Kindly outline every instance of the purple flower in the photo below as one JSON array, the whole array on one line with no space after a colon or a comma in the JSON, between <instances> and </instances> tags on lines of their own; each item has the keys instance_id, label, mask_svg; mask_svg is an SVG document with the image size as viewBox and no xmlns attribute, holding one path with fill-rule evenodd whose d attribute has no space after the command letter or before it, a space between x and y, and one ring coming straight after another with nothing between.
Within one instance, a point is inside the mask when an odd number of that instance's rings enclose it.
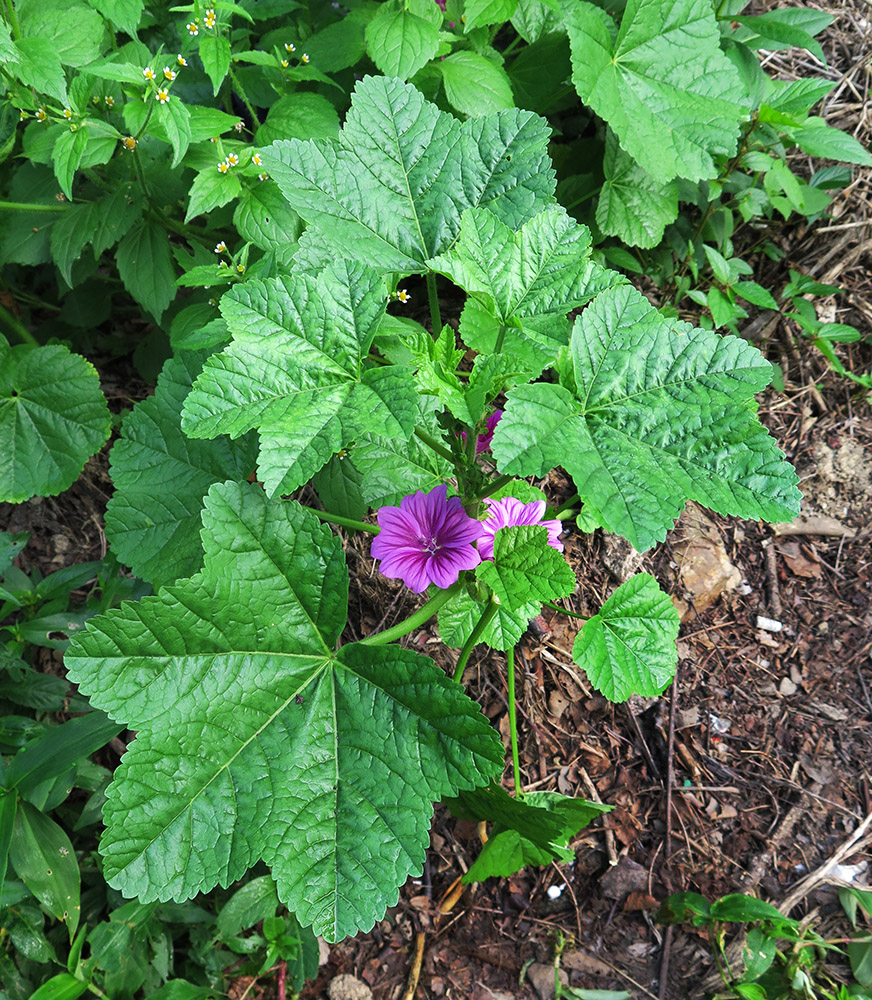
<instances>
[{"instance_id":1,"label":"purple flower","mask_svg":"<svg viewBox=\"0 0 872 1000\"><path fill-rule=\"evenodd\" d=\"M503 410L496 410L487 419L485 426L485 433L477 435L475 451L477 455L489 450L491 445L496 426L503 414ZM461 431L460 434L461 439L465 444L467 440L467 435L465 431Z\"/></svg>"},{"instance_id":2,"label":"purple flower","mask_svg":"<svg viewBox=\"0 0 872 1000\"><path fill-rule=\"evenodd\" d=\"M473 544L479 535L482 524L467 515L458 497L447 498L447 486L442 484L425 494L419 491L402 499L399 507L391 506L381 507L377 517L381 530L372 543L371 552L373 557L381 560L380 571L386 576L400 578L407 587L418 593L425 591L431 582L443 590L454 583L462 570L472 569L481 562L481 557Z\"/></svg>"},{"instance_id":3,"label":"purple flower","mask_svg":"<svg viewBox=\"0 0 872 1000\"><path fill-rule=\"evenodd\" d=\"M562 553L565 547L559 540L559 535L564 527L559 519L542 520L546 505L544 501L537 501L526 504L513 497L506 497L500 500L486 499L489 509L486 519L480 523L478 547L483 560L494 560L494 538L497 531L502 528L523 525L543 525L548 531L548 544Z\"/></svg>"},{"instance_id":4,"label":"purple flower","mask_svg":"<svg viewBox=\"0 0 872 1000\"><path fill-rule=\"evenodd\" d=\"M445 12L447 4L447 0L435 0L436 4L443 13Z\"/></svg>"},{"instance_id":5,"label":"purple flower","mask_svg":"<svg viewBox=\"0 0 872 1000\"><path fill-rule=\"evenodd\" d=\"M476 445L476 454L480 454L489 450L492 442L496 426L503 414L502 410L497 409L487 419L485 427L485 432L477 436Z\"/></svg>"}]
</instances>

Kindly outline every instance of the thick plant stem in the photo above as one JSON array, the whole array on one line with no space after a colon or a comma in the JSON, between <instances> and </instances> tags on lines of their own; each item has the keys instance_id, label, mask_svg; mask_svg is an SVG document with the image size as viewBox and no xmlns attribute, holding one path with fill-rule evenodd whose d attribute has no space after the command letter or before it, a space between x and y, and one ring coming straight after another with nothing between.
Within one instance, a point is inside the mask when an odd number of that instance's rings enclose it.
<instances>
[{"instance_id":1,"label":"thick plant stem","mask_svg":"<svg viewBox=\"0 0 872 1000\"><path fill-rule=\"evenodd\" d=\"M434 338L438 338L441 333L442 327L441 315L439 306L435 275L432 271L428 271L426 277L426 283L428 295L433 333Z\"/></svg>"},{"instance_id":2,"label":"thick plant stem","mask_svg":"<svg viewBox=\"0 0 872 1000\"><path fill-rule=\"evenodd\" d=\"M446 459L454 465L456 461L456 458L449 449L436 440L433 436L420 428L416 427L414 432L416 436L438 454Z\"/></svg>"},{"instance_id":3,"label":"thick plant stem","mask_svg":"<svg viewBox=\"0 0 872 1000\"><path fill-rule=\"evenodd\" d=\"M511 749L515 797L520 797L522 793L520 776L516 708L515 691L515 666L514 647L510 647L507 653L507 683Z\"/></svg>"},{"instance_id":4,"label":"thick plant stem","mask_svg":"<svg viewBox=\"0 0 872 1000\"><path fill-rule=\"evenodd\" d=\"M38 341L22 322L11 312L0 304L0 322L16 335L21 342L33 346L40 346Z\"/></svg>"},{"instance_id":5,"label":"thick plant stem","mask_svg":"<svg viewBox=\"0 0 872 1000\"><path fill-rule=\"evenodd\" d=\"M498 355L501 353L504 343L505 337L508 327L507 325L503 324L500 326L497 338L493 352L493 354Z\"/></svg>"},{"instance_id":6,"label":"thick plant stem","mask_svg":"<svg viewBox=\"0 0 872 1000\"><path fill-rule=\"evenodd\" d=\"M426 622L445 604L458 592L463 585L461 581L457 582L445 590L440 591L407 619L384 631L361 640L361 644L368 645L382 645L406 635Z\"/></svg>"},{"instance_id":7,"label":"thick plant stem","mask_svg":"<svg viewBox=\"0 0 872 1000\"><path fill-rule=\"evenodd\" d=\"M499 606L492 598L461 650L454 673L454 680L460 682L466 665L474 647L478 642L480 637L497 612Z\"/></svg>"},{"instance_id":8,"label":"thick plant stem","mask_svg":"<svg viewBox=\"0 0 872 1000\"><path fill-rule=\"evenodd\" d=\"M52 212L63 211L70 207L68 202L52 204L26 203L22 202L0 201L0 210L36 212Z\"/></svg>"},{"instance_id":9,"label":"thick plant stem","mask_svg":"<svg viewBox=\"0 0 872 1000\"><path fill-rule=\"evenodd\" d=\"M579 502L580 498L578 493L575 493L556 508L546 510L545 517L550 518L559 517L560 514L569 509Z\"/></svg>"},{"instance_id":10,"label":"thick plant stem","mask_svg":"<svg viewBox=\"0 0 872 1000\"><path fill-rule=\"evenodd\" d=\"M309 507L306 508L311 510L317 517L323 521L353 530L367 532L376 536L381 530L379 526L366 523Z\"/></svg>"},{"instance_id":11,"label":"thick plant stem","mask_svg":"<svg viewBox=\"0 0 872 1000\"><path fill-rule=\"evenodd\" d=\"M470 502L477 502L486 498L499 491L504 486L513 481L515 477L507 475L502 475L491 481L485 489L473 497Z\"/></svg>"},{"instance_id":12,"label":"thick plant stem","mask_svg":"<svg viewBox=\"0 0 872 1000\"><path fill-rule=\"evenodd\" d=\"M16 11L14 5L13 0L6 0L6 6L8 21L10 26L13 39L18 39L21 37L21 33Z\"/></svg>"}]
</instances>

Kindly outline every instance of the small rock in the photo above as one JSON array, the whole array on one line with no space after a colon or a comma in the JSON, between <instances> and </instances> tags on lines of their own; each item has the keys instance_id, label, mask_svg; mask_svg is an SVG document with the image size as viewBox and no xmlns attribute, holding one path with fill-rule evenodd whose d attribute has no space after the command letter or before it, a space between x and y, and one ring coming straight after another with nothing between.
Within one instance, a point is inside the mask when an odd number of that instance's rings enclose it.
<instances>
[{"instance_id":1,"label":"small rock","mask_svg":"<svg viewBox=\"0 0 872 1000\"><path fill-rule=\"evenodd\" d=\"M796 693L797 689L797 685L788 677L784 677L780 682L778 690L782 696L790 696Z\"/></svg>"},{"instance_id":2,"label":"small rock","mask_svg":"<svg viewBox=\"0 0 872 1000\"><path fill-rule=\"evenodd\" d=\"M606 533L604 539L603 562L610 573L621 584L626 582L640 570L644 557L627 540L620 536Z\"/></svg>"},{"instance_id":3,"label":"small rock","mask_svg":"<svg viewBox=\"0 0 872 1000\"><path fill-rule=\"evenodd\" d=\"M551 1000L556 994L555 986L554 965L534 962L527 970L527 978L541 1000ZM561 968L558 974L562 985L569 985L568 974Z\"/></svg>"},{"instance_id":4,"label":"small rock","mask_svg":"<svg viewBox=\"0 0 872 1000\"><path fill-rule=\"evenodd\" d=\"M363 982L355 976L348 974L342 974L331 980L327 987L327 994L330 1000L372 1000L373 995L371 989Z\"/></svg>"},{"instance_id":5,"label":"small rock","mask_svg":"<svg viewBox=\"0 0 872 1000\"><path fill-rule=\"evenodd\" d=\"M619 859L617 865L609 869L600 880L604 896L609 899L619 901L624 899L629 893L647 891L648 881L648 869L642 866L623 855Z\"/></svg>"}]
</instances>

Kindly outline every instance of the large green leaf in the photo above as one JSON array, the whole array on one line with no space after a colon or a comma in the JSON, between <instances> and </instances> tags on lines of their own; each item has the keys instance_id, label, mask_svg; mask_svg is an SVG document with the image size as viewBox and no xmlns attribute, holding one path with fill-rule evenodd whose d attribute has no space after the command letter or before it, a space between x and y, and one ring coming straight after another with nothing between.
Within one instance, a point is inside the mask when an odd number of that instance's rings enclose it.
<instances>
[{"instance_id":1,"label":"large green leaf","mask_svg":"<svg viewBox=\"0 0 872 1000\"><path fill-rule=\"evenodd\" d=\"M439 24L416 14L401 0L390 0L381 6L366 28L365 36L368 53L379 70L386 76L408 79L434 57L439 46L440 34Z\"/></svg>"},{"instance_id":2,"label":"large green leaf","mask_svg":"<svg viewBox=\"0 0 872 1000\"><path fill-rule=\"evenodd\" d=\"M575 575L559 551L549 546L547 529L542 525L520 525L498 529L494 537L494 559L483 561L476 570L477 577L490 586L502 604L515 613L531 602L541 602L571 595L576 586Z\"/></svg>"},{"instance_id":3,"label":"large green leaf","mask_svg":"<svg viewBox=\"0 0 872 1000\"><path fill-rule=\"evenodd\" d=\"M65 65L76 67L84 66L100 57L105 31L102 19L97 12L84 4L68 0L28 0L18 5L19 21L21 34L24 39L38 38L50 43L55 58Z\"/></svg>"},{"instance_id":4,"label":"large green leaf","mask_svg":"<svg viewBox=\"0 0 872 1000\"><path fill-rule=\"evenodd\" d=\"M606 151L603 165L605 180L599 195L596 214L596 223L605 235L617 236L626 244L643 248L655 247L661 240L666 226L678 217L678 186L676 181L661 182L654 179L627 154L622 150L613 132L608 131Z\"/></svg>"},{"instance_id":5,"label":"large green leaf","mask_svg":"<svg viewBox=\"0 0 872 1000\"><path fill-rule=\"evenodd\" d=\"M588 620L576 638L573 649L573 660L584 670L594 687L612 702L623 702L633 695L658 696L673 678L677 661L676 640L679 628L678 613L668 596L661 591L653 577L643 573L635 576L619 587L605 603L599 614Z\"/></svg>"},{"instance_id":6,"label":"large green leaf","mask_svg":"<svg viewBox=\"0 0 872 1000\"><path fill-rule=\"evenodd\" d=\"M345 124L337 140L287 140L274 143L262 153L265 166L293 207L332 248L331 255L343 254L386 270L423 271L427 260L447 249L459 231L461 214L467 207L488 206L506 225L519 226L553 200L554 176L546 152L548 129L543 119L531 113L514 109L461 123L427 102L415 88L396 79L368 76L356 86Z\"/></svg>"},{"instance_id":7,"label":"large green leaf","mask_svg":"<svg viewBox=\"0 0 872 1000\"><path fill-rule=\"evenodd\" d=\"M188 436L211 437L224 433L234 438L256 427L260 430L259 476L270 495L298 488L355 437L372 430L409 439L417 416L417 397L411 370L398 366L364 369L363 364L386 303L382 278L366 266L348 262L335 265L316 277L300 273L261 282L252 280L231 290L221 299L221 310L234 337L232 345L210 359L184 405L182 425Z\"/></svg>"},{"instance_id":8,"label":"large green leaf","mask_svg":"<svg viewBox=\"0 0 872 1000\"><path fill-rule=\"evenodd\" d=\"M742 86L735 68L720 49L720 33L710 0L628 0L614 43L604 10L584 1L564 5L573 61L573 82L583 101L608 122L624 149L654 178L664 183L678 176L696 180L715 176L714 155L730 155L735 152L740 122L747 117Z\"/></svg>"},{"instance_id":9,"label":"large green leaf","mask_svg":"<svg viewBox=\"0 0 872 1000\"><path fill-rule=\"evenodd\" d=\"M494 352L500 325L504 327L502 345L506 353L521 360L534 373L553 361L559 347L566 343L566 325L562 322L569 311L590 301L599 291L623 280L617 273L609 271L590 261L590 230L574 221L561 207L550 207L538 213L515 233L487 209L475 208L464 212L459 238L448 252L428 261L428 266L447 275L470 294L496 321L496 328L480 322L464 322L462 332L469 347L485 352Z\"/></svg>"},{"instance_id":10,"label":"large green leaf","mask_svg":"<svg viewBox=\"0 0 872 1000\"><path fill-rule=\"evenodd\" d=\"M476 117L514 107L514 101L510 79L501 65L483 55L467 50L462 50L453 53L437 64L443 78L446 96L450 104L459 112L470 117Z\"/></svg>"},{"instance_id":11,"label":"large green leaf","mask_svg":"<svg viewBox=\"0 0 872 1000\"><path fill-rule=\"evenodd\" d=\"M66 654L69 676L95 704L138 732L107 793L106 830L100 844L109 883L144 900L186 899L217 884L229 886L260 858L271 866L281 901L329 941L369 928L398 897L397 886L422 869L433 802L493 779L502 770L503 746L477 706L427 658L395 646L334 645L345 623L348 579L341 543L313 514L293 503L266 499L257 485L226 483L211 487L203 516L204 570L194 577L91 621Z\"/></svg>"},{"instance_id":12,"label":"large green leaf","mask_svg":"<svg viewBox=\"0 0 872 1000\"><path fill-rule=\"evenodd\" d=\"M95 370L89 362L60 345L35 348L25 345L12 347L0 334L0 454L0 501L18 503L35 496L54 496L72 485L87 461L107 440L111 427L111 417Z\"/></svg>"},{"instance_id":13,"label":"large green leaf","mask_svg":"<svg viewBox=\"0 0 872 1000\"><path fill-rule=\"evenodd\" d=\"M256 463L257 443L252 433L233 443L223 438L212 441L191 440L182 432L180 422L181 406L205 360L206 354L185 350L165 364L154 395L137 404L124 421L121 436L111 451L111 474L115 488L105 514L105 531L116 555L140 577L158 586L195 573L203 563L199 534L203 499L213 483L231 479L246 479Z\"/></svg>"},{"instance_id":14,"label":"large green leaf","mask_svg":"<svg viewBox=\"0 0 872 1000\"><path fill-rule=\"evenodd\" d=\"M800 496L795 472L757 418L752 396L770 382L772 367L754 347L735 337L722 337L661 316L637 290L624 286L603 291L575 322L570 345L574 374L562 371L562 384L532 384L509 390L506 410L496 430L491 449L502 473L543 476L554 467L563 466L573 477L589 520L624 536L640 551L663 539L688 499L694 499L720 513L776 521L790 520L798 513Z\"/></svg>"},{"instance_id":15,"label":"large green leaf","mask_svg":"<svg viewBox=\"0 0 872 1000\"><path fill-rule=\"evenodd\" d=\"M449 601L438 613L438 626L440 639L448 646L458 648L463 646L488 608L487 602L479 600L464 589ZM530 621L541 611L541 601L532 601L515 610L500 604L495 615L481 634L480 641L494 649L505 651L515 646L526 631Z\"/></svg>"}]
</instances>

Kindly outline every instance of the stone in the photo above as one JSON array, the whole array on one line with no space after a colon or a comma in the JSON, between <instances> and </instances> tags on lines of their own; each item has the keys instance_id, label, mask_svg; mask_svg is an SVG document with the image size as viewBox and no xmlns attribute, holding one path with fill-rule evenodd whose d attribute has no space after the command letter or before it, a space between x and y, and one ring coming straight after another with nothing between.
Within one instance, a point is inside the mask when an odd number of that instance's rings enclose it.
<instances>
[{"instance_id":1,"label":"stone","mask_svg":"<svg viewBox=\"0 0 872 1000\"><path fill-rule=\"evenodd\" d=\"M373 996L371 989L363 982L355 976L348 974L342 974L331 980L327 987L327 993L329 1000L372 1000Z\"/></svg>"},{"instance_id":2,"label":"stone","mask_svg":"<svg viewBox=\"0 0 872 1000\"><path fill-rule=\"evenodd\" d=\"M527 970L526 977L541 1000L552 1000L556 995L554 969L553 964L533 963ZM568 974L561 968L558 974L562 985L569 986Z\"/></svg>"}]
</instances>

